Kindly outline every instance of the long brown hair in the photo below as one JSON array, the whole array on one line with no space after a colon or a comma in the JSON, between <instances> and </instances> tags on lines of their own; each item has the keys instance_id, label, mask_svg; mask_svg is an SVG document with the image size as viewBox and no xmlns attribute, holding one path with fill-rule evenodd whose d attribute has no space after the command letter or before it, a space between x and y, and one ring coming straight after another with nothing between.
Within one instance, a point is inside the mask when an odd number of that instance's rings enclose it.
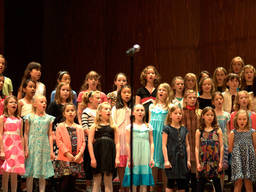
<instances>
[{"instance_id":1,"label":"long brown hair","mask_svg":"<svg viewBox=\"0 0 256 192\"><path fill-rule=\"evenodd\" d=\"M157 87L159 85L161 77L155 66L151 65L150 65L146 67L145 67L141 73L140 75L140 79L141 85L146 86L147 81L146 79L147 73L149 69L153 69L154 73L155 71L155 75L154 86Z\"/></svg>"},{"instance_id":2,"label":"long brown hair","mask_svg":"<svg viewBox=\"0 0 256 192\"><path fill-rule=\"evenodd\" d=\"M204 130L206 126L205 121L203 117L205 114L206 113L209 111L212 111L214 115L214 118L211 124L211 126L214 130L218 130L219 128L216 114L213 108L208 106L209 107L205 107L202 111L200 119L200 123L199 130L202 131Z\"/></svg>"},{"instance_id":3,"label":"long brown hair","mask_svg":"<svg viewBox=\"0 0 256 192\"><path fill-rule=\"evenodd\" d=\"M12 95L8 96L4 101L4 111L3 112L5 116L6 117L10 116L9 115L7 106L9 102L9 101L11 98L15 99L16 103L18 103L18 101L16 97ZM18 117L18 108L17 106L15 113L14 111L14 116L17 117Z\"/></svg>"},{"instance_id":4,"label":"long brown hair","mask_svg":"<svg viewBox=\"0 0 256 192\"><path fill-rule=\"evenodd\" d=\"M245 127L248 131L250 128L249 115L247 111L245 110L239 110L236 114L234 118L234 125L235 129L239 129L238 122L237 124L238 115L244 113L246 114L247 118L247 122Z\"/></svg>"},{"instance_id":5,"label":"long brown hair","mask_svg":"<svg viewBox=\"0 0 256 192\"><path fill-rule=\"evenodd\" d=\"M72 102L72 90L70 86L71 85L63 82L62 82L60 83L59 83L56 89L55 99L54 99L57 104L61 104L61 100L62 102L61 98L60 93L62 87L65 86L69 86L69 96L66 101L68 103Z\"/></svg>"},{"instance_id":6,"label":"long brown hair","mask_svg":"<svg viewBox=\"0 0 256 192\"><path fill-rule=\"evenodd\" d=\"M88 83L88 79L93 79L98 80L98 83L96 89L100 91L101 91L101 85L100 80L101 76L95 71L90 71L85 77L85 79L83 85L81 87L80 91L84 91L88 89L89 87Z\"/></svg>"}]
</instances>

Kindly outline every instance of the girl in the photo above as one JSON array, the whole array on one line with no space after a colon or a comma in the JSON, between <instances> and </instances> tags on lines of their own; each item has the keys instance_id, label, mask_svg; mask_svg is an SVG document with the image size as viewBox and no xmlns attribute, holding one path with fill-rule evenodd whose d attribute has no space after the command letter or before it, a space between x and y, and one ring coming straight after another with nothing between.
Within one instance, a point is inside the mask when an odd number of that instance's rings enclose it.
<instances>
[{"instance_id":1,"label":"girl","mask_svg":"<svg viewBox=\"0 0 256 192\"><path fill-rule=\"evenodd\" d=\"M149 109L150 115L150 124L152 125L153 129L154 152L154 159L155 165L152 169L155 183L157 183L158 173L159 169L161 169L161 172L163 176L163 180L166 187L166 178L163 170L164 168L164 160L162 150L162 132L164 125L165 120L168 112L168 106L170 102L171 94L171 88L169 84L167 83L163 83L158 86L157 91L157 95L156 99L154 103L150 105Z\"/></svg>"},{"instance_id":2,"label":"girl","mask_svg":"<svg viewBox=\"0 0 256 192\"><path fill-rule=\"evenodd\" d=\"M18 102L18 112L19 116L23 117L27 115L32 112L32 99L35 94L36 88L36 82L30 79L28 79L23 83L22 94L26 95L21 99Z\"/></svg>"},{"instance_id":3,"label":"girl","mask_svg":"<svg viewBox=\"0 0 256 192\"><path fill-rule=\"evenodd\" d=\"M120 151L120 164L118 168L117 167L118 174L120 181L120 186L122 186L123 177L124 177L125 168L127 164L128 151L126 149L126 129L125 131L126 126L130 124L130 118L131 112L130 108L132 103L131 95L131 88L129 85L125 85L121 87L121 88L118 92L116 105L112 109L112 117L114 122L118 128L119 137ZM122 187L120 191L123 191Z\"/></svg>"},{"instance_id":4,"label":"girl","mask_svg":"<svg viewBox=\"0 0 256 192\"><path fill-rule=\"evenodd\" d=\"M197 79L196 75L193 73L187 73L184 78L184 86L185 92L187 89L191 89L196 91L196 93L198 92L198 88Z\"/></svg>"},{"instance_id":5,"label":"girl","mask_svg":"<svg viewBox=\"0 0 256 192\"><path fill-rule=\"evenodd\" d=\"M90 71L86 76L80 92L77 99L78 107L77 115L79 124L81 124L81 116L83 111L86 106L83 106L82 101L83 94L86 92L94 91L98 90L100 91L101 89L100 79L101 77L98 73L94 71ZM106 93L100 92L101 102L106 102L107 100L107 98L105 94Z\"/></svg>"},{"instance_id":6,"label":"girl","mask_svg":"<svg viewBox=\"0 0 256 192\"><path fill-rule=\"evenodd\" d=\"M183 104L183 108L184 118L183 117L184 125L188 131L189 132L188 137L190 148L190 152L191 168L189 174L188 173L187 183L190 183L191 189L192 187L192 192L196 192L196 185L197 181L196 174L196 169L195 150L195 133L196 131L199 127L199 122L201 111L198 104L197 97L197 92L193 90L186 90L184 96ZM189 191L189 188L187 187L186 191Z\"/></svg>"},{"instance_id":7,"label":"girl","mask_svg":"<svg viewBox=\"0 0 256 192\"><path fill-rule=\"evenodd\" d=\"M39 81L41 76L41 64L36 62L30 62L27 66L24 72L24 73L20 87L18 91L18 97L17 95L18 100L22 98L25 95L22 95L23 85L28 79L30 79L36 82L36 88L35 95L45 95L46 93L46 89L45 85L41 82Z\"/></svg>"},{"instance_id":8,"label":"girl","mask_svg":"<svg viewBox=\"0 0 256 192\"><path fill-rule=\"evenodd\" d=\"M243 67L244 67L244 63L243 59L239 56L234 57L231 61L230 66L230 73L234 73L240 75L241 72Z\"/></svg>"},{"instance_id":9,"label":"girl","mask_svg":"<svg viewBox=\"0 0 256 192\"><path fill-rule=\"evenodd\" d=\"M68 103L71 103L72 101L72 96L70 84L69 84L62 82L57 86L56 91L56 93L54 101L50 103L50 104L47 109L47 114L51 115L55 117L55 119L53 123L53 130L55 133L57 124L63 121L63 106Z\"/></svg>"},{"instance_id":10,"label":"girl","mask_svg":"<svg viewBox=\"0 0 256 192\"><path fill-rule=\"evenodd\" d=\"M119 149L118 134L118 130L112 121L111 114L111 106L108 102L104 102L99 105L97 109L95 121L90 130L89 135L88 145L91 161L91 165L93 169L93 192L98 192L101 186L102 174L104 175L105 192L109 192L113 191L112 180L112 175L114 171L115 167L119 165Z\"/></svg>"},{"instance_id":11,"label":"girl","mask_svg":"<svg viewBox=\"0 0 256 192\"><path fill-rule=\"evenodd\" d=\"M152 129L151 125L145 123L145 111L144 106L140 104L136 104L133 113L134 117L133 130L133 150L134 148L133 155L133 191L136 192L136 186L140 186L140 192L147 192L147 187L145 186L150 186L154 185L154 180L152 174L152 169L151 169L154 165L153 155L154 151L154 146L153 142ZM128 188L130 185L130 168L131 164L130 159L131 154L130 153L130 132L131 124L126 127L126 144L128 155L128 165L126 166L124 179L122 184Z\"/></svg>"},{"instance_id":12,"label":"girl","mask_svg":"<svg viewBox=\"0 0 256 192\"><path fill-rule=\"evenodd\" d=\"M59 151L57 159L59 162L59 168L57 171L57 175L61 177L60 192L69 192L74 190L76 177L80 173L81 169L83 160L83 154L85 147L84 132L81 126L75 123L74 121L76 114L76 109L74 104L69 103L64 105L63 110L63 116L65 119L65 121L59 124L58 124L56 132L56 140Z\"/></svg>"},{"instance_id":13,"label":"girl","mask_svg":"<svg viewBox=\"0 0 256 192\"><path fill-rule=\"evenodd\" d=\"M70 84L71 82L71 77L68 71L59 71L57 77L57 85L62 82L67 83L65 84ZM73 102L76 106L77 102L76 104L77 97L77 93L74 90L70 90L72 91ZM55 98L56 90L56 89L51 92L50 102L53 102Z\"/></svg>"},{"instance_id":14,"label":"girl","mask_svg":"<svg viewBox=\"0 0 256 192\"><path fill-rule=\"evenodd\" d=\"M172 88L174 92L174 100L173 98L172 103L177 105L181 108L183 108L183 104L184 90L184 80L181 76L177 76L173 78L172 83Z\"/></svg>"},{"instance_id":15,"label":"girl","mask_svg":"<svg viewBox=\"0 0 256 192\"><path fill-rule=\"evenodd\" d=\"M202 79L207 77L210 78L211 78L211 75L208 71L205 70L201 71L198 77L198 85Z\"/></svg>"},{"instance_id":16,"label":"girl","mask_svg":"<svg viewBox=\"0 0 256 192\"><path fill-rule=\"evenodd\" d=\"M255 68L251 65L245 65L242 70L241 75L241 90L246 90L248 92L252 92L253 90L253 86L254 78L256 74Z\"/></svg>"},{"instance_id":17,"label":"girl","mask_svg":"<svg viewBox=\"0 0 256 192\"><path fill-rule=\"evenodd\" d=\"M11 79L5 76L4 77L4 82L3 91L3 95L7 96L12 95L13 89L13 87ZM3 74L6 67L7 67L7 63L5 58L4 55L0 54L0 72L1 76Z\"/></svg>"},{"instance_id":18,"label":"girl","mask_svg":"<svg viewBox=\"0 0 256 192\"><path fill-rule=\"evenodd\" d=\"M197 168L198 173L199 171L199 180L198 191L203 192L205 184L207 180L212 180L214 187L215 191L222 191L219 177L219 173L222 169L223 155L223 143L222 130L218 127L217 118L215 112L212 107L207 107L203 109L200 119L200 128L196 132L196 142L195 153Z\"/></svg>"},{"instance_id":19,"label":"girl","mask_svg":"<svg viewBox=\"0 0 256 192\"><path fill-rule=\"evenodd\" d=\"M116 75L114 79L114 86L113 86L115 91L108 93L107 96L108 100L112 107L115 106L117 98L117 93L120 89L122 85L123 86L127 84L127 78L125 74L123 73L120 73L116 74Z\"/></svg>"},{"instance_id":20,"label":"girl","mask_svg":"<svg viewBox=\"0 0 256 192\"><path fill-rule=\"evenodd\" d=\"M83 105L86 106L88 106L83 110L82 117L82 126L85 133L86 149L85 147L84 156L84 166L86 185L86 189L89 191L91 191L91 181L93 178L91 167L90 165L91 161L88 149L88 137L90 128L94 122L96 115L96 111L98 106L101 102L100 93L99 91L92 91L90 92L86 92L83 96Z\"/></svg>"},{"instance_id":21,"label":"girl","mask_svg":"<svg viewBox=\"0 0 256 192\"><path fill-rule=\"evenodd\" d=\"M190 161L190 149L188 137L188 132L186 128L182 124L182 113L183 113L182 109L177 106L172 106L169 110L166 121L166 125L163 130L162 146L163 152L165 169L166 175L168 179L167 185L166 192L172 192L175 187L175 182L176 182L178 190L185 192L186 186L187 186L186 179L188 168L189 170L191 166Z\"/></svg>"},{"instance_id":22,"label":"girl","mask_svg":"<svg viewBox=\"0 0 256 192\"><path fill-rule=\"evenodd\" d=\"M208 106L212 106L212 95L214 92L214 87L213 80L211 78L207 77L205 78L204 78L200 81L199 86L199 94L200 96L198 97L199 107L201 109L203 109Z\"/></svg>"},{"instance_id":23,"label":"girl","mask_svg":"<svg viewBox=\"0 0 256 192\"><path fill-rule=\"evenodd\" d=\"M249 95L247 91L240 91L237 93L237 97L235 98L234 107L234 112L231 113L230 126L230 130L233 130L235 128L234 125L234 119L236 115L237 111L239 111L241 109L246 110L248 112L249 116L249 123L251 128L256 129L256 113L251 111L251 101L249 97Z\"/></svg>"},{"instance_id":24,"label":"girl","mask_svg":"<svg viewBox=\"0 0 256 192\"><path fill-rule=\"evenodd\" d=\"M146 116L146 122L149 122L149 108L150 104L152 104L156 97L156 92L157 92L156 88L158 85L160 81L160 77L161 78L159 73L155 67L150 65L150 66L145 67L141 73L140 78L141 83L143 87L139 88L136 92L136 99L135 103L138 104L143 104L144 108L145 106Z\"/></svg>"},{"instance_id":25,"label":"girl","mask_svg":"<svg viewBox=\"0 0 256 192\"><path fill-rule=\"evenodd\" d=\"M237 192L241 191L241 187L244 181L244 183L246 190L251 192L253 191L252 182L256 180L256 160L255 156L256 142L256 138L255 131L250 128L249 123L249 116L246 110L239 110L236 115L234 121L235 130L230 133L229 140L229 150L232 154L232 162L231 166L232 172L232 180L235 182L234 191Z\"/></svg>"},{"instance_id":26,"label":"girl","mask_svg":"<svg viewBox=\"0 0 256 192\"><path fill-rule=\"evenodd\" d=\"M0 117L0 131L1 151L4 151L4 162L1 168L4 171L3 176L3 184L2 182L4 192L8 192L8 178L11 174L11 182L12 192L17 191L17 174L21 175L25 174L25 168L24 164L25 160L24 155L23 140L22 123L22 119L18 117L17 100L15 96L10 96L5 99L4 105L4 115Z\"/></svg>"},{"instance_id":27,"label":"girl","mask_svg":"<svg viewBox=\"0 0 256 192\"><path fill-rule=\"evenodd\" d=\"M215 86L215 90L216 90L220 92L224 92L226 90L225 79L227 75L227 72L225 68L221 67L217 67L214 72L213 77L213 81Z\"/></svg>"},{"instance_id":28,"label":"girl","mask_svg":"<svg viewBox=\"0 0 256 192\"><path fill-rule=\"evenodd\" d=\"M222 131L223 135L224 154L223 157L223 170L228 170L228 174L229 172L230 174L229 169L228 148L228 142L229 128L230 114L227 112L223 111L223 106L224 98L220 91L219 93L218 91L213 94L213 99L212 101L215 108L215 112L217 117L218 124L220 127ZM224 174L222 174L221 176L221 180L222 190L224 186Z\"/></svg>"},{"instance_id":29,"label":"girl","mask_svg":"<svg viewBox=\"0 0 256 192\"><path fill-rule=\"evenodd\" d=\"M54 117L49 115L45 113L46 105L46 97L41 95L37 95L33 97L32 103L33 109L33 113L29 114L25 118L25 137L24 135L25 143L25 148L26 164L25 162L26 170L25 177L27 177L27 192L33 192L33 178L39 178L39 188L40 192L45 191L45 187L46 183L45 179L54 176L54 171L51 159L55 159L52 146L52 124L54 120Z\"/></svg>"}]
</instances>

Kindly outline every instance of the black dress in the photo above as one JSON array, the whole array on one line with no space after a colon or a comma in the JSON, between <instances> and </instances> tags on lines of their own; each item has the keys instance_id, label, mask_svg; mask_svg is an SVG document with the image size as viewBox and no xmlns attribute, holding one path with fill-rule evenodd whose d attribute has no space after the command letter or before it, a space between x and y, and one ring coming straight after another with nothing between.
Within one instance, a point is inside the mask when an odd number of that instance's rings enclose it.
<instances>
[{"instance_id":1,"label":"black dress","mask_svg":"<svg viewBox=\"0 0 256 192\"><path fill-rule=\"evenodd\" d=\"M212 99L207 99L199 97L198 96L199 109L203 109L202 110L206 107L209 106L213 108L214 108L212 104Z\"/></svg>"},{"instance_id":2,"label":"black dress","mask_svg":"<svg viewBox=\"0 0 256 192\"><path fill-rule=\"evenodd\" d=\"M156 97L157 93L157 89L153 89L155 90L150 94L150 92L144 87L142 87L137 90L136 95L140 97L141 99L140 103L143 104L143 105L145 109L145 119L147 123L149 119L149 105L152 104Z\"/></svg>"},{"instance_id":3,"label":"black dress","mask_svg":"<svg viewBox=\"0 0 256 192\"><path fill-rule=\"evenodd\" d=\"M168 179L186 179L187 171L188 171L187 167L187 163L186 142L186 136L188 133L187 129L183 126L181 126L179 130L171 126L165 126L163 130L163 132L167 134L168 135L167 140L167 152L169 161L171 164L172 168L165 169L166 175Z\"/></svg>"},{"instance_id":4,"label":"black dress","mask_svg":"<svg viewBox=\"0 0 256 192\"><path fill-rule=\"evenodd\" d=\"M105 173L108 175L113 173L115 169L115 158L116 150L115 152L114 133L114 129L112 128L108 125L109 126L102 126L96 130L95 129L95 133L94 137L95 141L93 145L94 153L97 164L96 168L93 168L93 174Z\"/></svg>"}]
</instances>

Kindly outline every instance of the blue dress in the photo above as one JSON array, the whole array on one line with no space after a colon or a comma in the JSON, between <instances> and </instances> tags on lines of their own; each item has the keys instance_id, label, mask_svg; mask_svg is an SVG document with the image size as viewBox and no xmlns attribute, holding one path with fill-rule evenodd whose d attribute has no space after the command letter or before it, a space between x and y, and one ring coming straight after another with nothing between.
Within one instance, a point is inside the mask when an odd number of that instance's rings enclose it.
<instances>
[{"instance_id":1,"label":"blue dress","mask_svg":"<svg viewBox=\"0 0 256 192\"><path fill-rule=\"evenodd\" d=\"M162 168L163 170L164 166L164 159L162 149L162 131L164 127L164 124L168 111L167 109L164 109L157 105L156 105L151 108L150 106L150 111L151 115L150 119L150 123L153 128L153 132L154 150L154 157L155 167Z\"/></svg>"},{"instance_id":2,"label":"blue dress","mask_svg":"<svg viewBox=\"0 0 256 192\"><path fill-rule=\"evenodd\" d=\"M152 170L149 165L150 161L150 147L149 136L149 132L152 131L152 127L149 125L144 124L140 125L134 124L133 131L133 185L138 186L144 185L149 186L153 186L154 184L154 180L152 174ZM125 170L125 173L123 181L123 186L126 187L130 186L130 168L127 166ZM130 130L130 124L126 129Z\"/></svg>"},{"instance_id":3,"label":"blue dress","mask_svg":"<svg viewBox=\"0 0 256 192\"><path fill-rule=\"evenodd\" d=\"M31 113L24 117L29 122L28 149L29 154L25 164L26 170L25 177L42 178L48 178L54 176L54 171L51 159L50 158L50 145L48 136L49 126L54 120L54 117L47 114L40 116Z\"/></svg>"}]
</instances>

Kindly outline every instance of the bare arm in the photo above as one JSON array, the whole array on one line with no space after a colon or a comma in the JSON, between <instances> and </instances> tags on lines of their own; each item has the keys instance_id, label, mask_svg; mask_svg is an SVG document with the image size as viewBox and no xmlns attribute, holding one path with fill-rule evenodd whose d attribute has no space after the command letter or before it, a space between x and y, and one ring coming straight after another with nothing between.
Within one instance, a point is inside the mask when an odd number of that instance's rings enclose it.
<instances>
[{"instance_id":1,"label":"bare arm","mask_svg":"<svg viewBox=\"0 0 256 192\"><path fill-rule=\"evenodd\" d=\"M21 116L22 106L23 108L23 102L19 100L18 103L18 115Z\"/></svg>"},{"instance_id":2,"label":"bare arm","mask_svg":"<svg viewBox=\"0 0 256 192\"><path fill-rule=\"evenodd\" d=\"M153 135L152 131L149 131L149 135L150 149L150 153L151 151L150 156L150 167L152 168L154 166L154 162L153 158L154 154L154 148Z\"/></svg>"},{"instance_id":3,"label":"bare arm","mask_svg":"<svg viewBox=\"0 0 256 192\"><path fill-rule=\"evenodd\" d=\"M229 143L228 147L229 153L231 153L233 149L234 143L234 133L232 130L229 135Z\"/></svg>"},{"instance_id":4,"label":"bare arm","mask_svg":"<svg viewBox=\"0 0 256 192\"><path fill-rule=\"evenodd\" d=\"M199 155L200 141L200 133L199 129L196 130L195 141L195 156L197 168L198 171L201 171L201 164L199 159Z\"/></svg>"},{"instance_id":5,"label":"bare arm","mask_svg":"<svg viewBox=\"0 0 256 192\"><path fill-rule=\"evenodd\" d=\"M167 144L168 134L164 132L163 131L162 138L162 149L164 158L164 162L165 168L171 168L172 166L170 162L169 161L167 151Z\"/></svg>"},{"instance_id":6,"label":"bare arm","mask_svg":"<svg viewBox=\"0 0 256 192\"><path fill-rule=\"evenodd\" d=\"M53 125L52 121L49 125L48 136L50 145L50 149L51 153L50 151L51 155L50 153L51 157L51 160L54 160L55 158L55 156L53 152L53 142L52 133L53 135L52 130L52 123Z\"/></svg>"},{"instance_id":7,"label":"bare arm","mask_svg":"<svg viewBox=\"0 0 256 192\"><path fill-rule=\"evenodd\" d=\"M29 153L28 148L28 144L29 130L29 122L27 118L25 121L25 129L24 140L25 144L24 145L25 151L25 155L27 158Z\"/></svg>"},{"instance_id":8,"label":"bare arm","mask_svg":"<svg viewBox=\"0 0 256 192\"><path fill-rule=\"evenodd\" d=\"M3 157L4 155L3 139L3 130L4 126L3 117L2 115L0 118L0 149L1 155L0 156Z\"/></svg>"},{"instance_id":9,"label":"bare arm","mask_svg":"<svg viewBox=\"0 0 256 192\"><path fill-rule=\"evenodd\" d=\"M186 136L186 142L185 140L186 144L187 160L187 165L190 170L191 167L190 158L191 160L190 155L190 146L188 136L189 132Z\"/></svg>"},{"instance_id":10,"label":"bare arm","mask_svg":"<svg viewBox=\"0 0 256 192\"><path fill-rule=\"evenodd\" d=\"M82 125L82 119L81 121L82 114L84 107L81 101L80 103L79 101L77 111L77 116L79 124Z\"/></svg>"},{"instance_id":11,"label":"bare arm","mask_svg":"<svg viewBox=\"0 0 256 192\"><path fill-rule=\"evenodd\" d=\"M130 161L131 157L130 154L131 156L130 151L130 130L126 130L126 147L128 158L127 162L128 160L128 165L130 168Z\"/></svg>"},{"instance_id":12,"label":"bare arm","mask_svg":"<svg viewBox=\"0 0 256 192\"><path fill-rule=\"evenodd\" d=\"M222 165L224 152L223 137L222 131L220 127L217 132L219 136L219 140L220 154L219 169L220 172L222 169Z\"/></svg>"},{"instance_id":13,"label":"bare arm","mask_svg":"<svg viewBox=\"0 0 256 192\"><path fill-rule=\"evenodd\" d=\"M114 137L115 142L116 154L115 162L116 168L120 163L120 150L119 139L118 128L117 127L115 128Z\"/></svg>"},{"instance_id":14,"label":"bare arm","mask_svg":"<svg viewBox=\"0 0 256 192\"><path fill-rule=\"evenodd\" d=\"M256 154L256 132L253 132L252 136L253 144L255 152Z\"/></svg>"},{"instance_id":15,"label":"bare arm","mask_svg":"<svg viewBox=\"0 0 256 192\"><path fill-rule=\"evenodd\" d=\"M91 166L94 168L96 168L97 164L95 163L97 163L95 158L93 146L93 142L95 133L95 127L93 126L89 131L88 143L88 147L89 153L91 160Z\"/></svg>"}]
</instances>

